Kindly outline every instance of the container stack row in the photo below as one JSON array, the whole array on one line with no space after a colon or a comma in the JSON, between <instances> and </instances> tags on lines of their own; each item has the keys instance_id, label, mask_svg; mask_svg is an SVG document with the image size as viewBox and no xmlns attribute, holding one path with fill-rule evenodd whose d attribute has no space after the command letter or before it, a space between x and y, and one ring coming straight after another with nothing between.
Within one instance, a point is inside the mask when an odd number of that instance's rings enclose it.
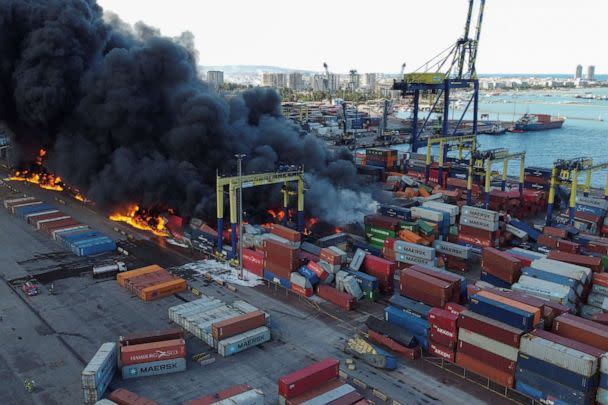
<instances>
[{"instance_id":1,"label":"container stack row","mask_svg":"<svg viewBox=\"0 0 608 405\"><path fill-rule=\"evenodd\" d=\"M116 250L116 243L109 237L95 230L48 204L33 197L16 197L4 200L4 207L12 213L52 239L57 241L78 256L91 256Z\"/></svg>"},{"instance_id":2,"label":"container stack row","mask_svg":"<svg viewBox=\"0 0 608 405\"><path fill-rule=\"evenodd\" d=\"M117 281L120 286L128 290L139 297L142 301L149 301L163 298L187 290L187 284L185 280L170 273L163 268L157 265L151 265L140 268L123 272L117 274Z\"/></svg>"},{"instance_id":3,"label":"container stack row","mask_svg":"<svg viewBox=\"0 0 608 405\"><path fill-rule=\"evenodd\" d=\"M218 299L210 297L203 297L196 300L169 308L169 319L209 345L217 350L220 355L227 357L264 343L270 340L269 316L248 303L241 301L236 301L232 305L228 305Z\"/></svg>"}]
</instances>

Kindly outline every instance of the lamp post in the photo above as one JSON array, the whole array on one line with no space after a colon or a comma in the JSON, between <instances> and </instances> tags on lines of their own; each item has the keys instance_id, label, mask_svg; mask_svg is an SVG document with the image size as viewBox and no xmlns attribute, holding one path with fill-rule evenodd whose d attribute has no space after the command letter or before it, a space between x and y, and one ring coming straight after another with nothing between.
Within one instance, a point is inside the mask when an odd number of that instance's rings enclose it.
<instances>
[{"instance_id":1,"label":"lamp post","mask_svg":"<svg viewBox=\"0 0 608 405\"><path fill-rule=\"evenodd\" d=\"M239 182L238 204L239 214L239 234L238 238L239 248L239 267L238 278L243 280L243 260L242 262L243 254L243 245L242 241L243 233L243 225L242 227L243 219L242 194L242 160L247 155L243 154L235 154L237 161L237 167Z\"/></svg>"}]
</instances>

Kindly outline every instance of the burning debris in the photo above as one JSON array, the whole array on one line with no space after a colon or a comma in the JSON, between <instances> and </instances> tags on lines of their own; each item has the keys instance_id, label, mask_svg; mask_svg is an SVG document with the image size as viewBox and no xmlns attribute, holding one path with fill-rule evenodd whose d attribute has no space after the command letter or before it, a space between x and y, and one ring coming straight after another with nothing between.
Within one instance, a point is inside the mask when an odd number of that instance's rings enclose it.
<instances>
[{"instance_id":1,"label":"burning debris","mask_svg":"<svg viewBox=\"0 0 608 405\"><path fill-rule=\"evenodd\" d=\"M109 219L113 221L124 222L137 229L152 232L155 236L165 237L169 235L169 233L165 226L167 221L160 215L153 215L147 210L140 208L138 205L135 204L128 206L124 212L118 212L110 215Z\"/></svg>"},{"instance_id":2,"label":"burning debris","mask_svg":"<svg viewBox=\"0 0 608 405\"><path fill-rule=\"evenodd\" d=\"M47 172L43 165L43 161L44 157L47 153L45 149L40 149L37 154L31 169L29 170L21 170L17 171L11 176L5 179L9 181L23 181L38 185L42 188L57 191L64 191L64 186L60 177L52 173Z\"/></svg>"},{"instance_id":3,"label":"burning debris","mask_svg":"<svg viewBox=\"0 0 608 405\"><path fill-rule=\"evenodd\" d=\"M172 207L181 216L215 219L215 173L235 173L235 154L246 154L244 172L274 172L281 162L306 166L306 213L322 220L340 225L359 220L375 208L373 196L359 183L351 153L346 150L331 151L316 137L304 135L281 115L280 98L276 91L268 89L252 89L227 99L219 96L199 79L195 54L181 39L161 37L156 30L139 23L133 29L115 16L105 15L94 0L6 0L0 3L0 95L0 118L16 133L13 140L24 162L29 151L42 146L49 153L44 165L49 169L38 177L29 174L22 176L58 189L65 182L93 201L101 209L110 212L136 201L139 207ZM250 209L261 211L276 205L271 194L244 190L244 200ZM128 222L141 223L122 211ZM157 222L150 227L161 233Z\"/></svg>"}]
</instances>

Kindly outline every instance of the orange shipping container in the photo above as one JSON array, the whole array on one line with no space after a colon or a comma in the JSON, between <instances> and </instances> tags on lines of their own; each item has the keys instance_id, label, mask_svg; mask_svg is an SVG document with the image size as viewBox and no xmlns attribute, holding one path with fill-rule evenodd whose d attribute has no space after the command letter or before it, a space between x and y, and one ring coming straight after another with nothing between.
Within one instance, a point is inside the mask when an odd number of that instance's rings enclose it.
<instances>
[{"instance_id":1,"label":"orange shipping container","mask_svg":"<svg viewBox=\"0 0 608 405\"><path fill-rule=\"evenodd\" d=\"M140 268L124 272L122 272L117 274L117 281L120 286L125 287L129 279L133 278L140 275L160 270L164 269L157 265L151 265Z\"/></svg>"},{"instance_id":2,"label":"orange shipping container","mask_svg":"<svg viewBox=\"0 0 608 405\"><path fill-rule=\"evenodd\" d=\"M149 301L162 298L176 293L185 291L187 289L187 285L184 279L179 278L174 280L169 281L142 289L139 294L140 298L145 301Z\"/></svg>"},{"instance_id":3,"label":"orange shipping container","mask_svg":"<svg viewBox=\"0 0 608 405\"><path fill-rule=\"evenodd\" d=\"M399 233L399 238L405 241L417 244L421 243L422 239L420 236L415 233L408 230L401 230Z\"/></svg>"},{"instance_id":4,"label":"orange shipping container","mask_svg":"<svg viewBox=\"0 0 608 405\"><path fill-rule=\"evenodd\" d=\"M122 364L127 365L165 360L184 357L186 356L186 349L184 339L173 339L175 340L170 340L125 346L121 347L120 358Z\"/></svg>"},{"instance_id":5,"label":"orange shipping container","mask_svg":"<svg viewBox=\"0 0 608 405\"><path fill-rule=\"evenodd\" d=\"M421 187L421 188L418 189L419 194L423 197L428 197L430 196L429 192L425 189Z\"/></svg>"},{"instance_id":6,"label":"orange shipping container","mask_svg":"<svg viewBox=\"0 0 608 405\"><path fill-rule=\"evenodd\" d=\"M534 314L534 319L533 321L535 326L539 324L541 320L541 313L540 309L520 302L515 300L504 297L490 292L491 291L483 290L477 293L478 295L483 296L487 298L510 306L521 310L530 313Z\"/></svg>"},{"instance_id":7,"label":"orange shipping container","mask_svg":"<svg viewBox=\"0 0 608 405\"><path fill-rule=\"evenodd\" d=\"M514 384L514 374L505 372L495 368L488 364L475 358L457 351L456 358L456 364L464 368L501 385L506 387L513 388Z\"/></svg>"}]
</instances>

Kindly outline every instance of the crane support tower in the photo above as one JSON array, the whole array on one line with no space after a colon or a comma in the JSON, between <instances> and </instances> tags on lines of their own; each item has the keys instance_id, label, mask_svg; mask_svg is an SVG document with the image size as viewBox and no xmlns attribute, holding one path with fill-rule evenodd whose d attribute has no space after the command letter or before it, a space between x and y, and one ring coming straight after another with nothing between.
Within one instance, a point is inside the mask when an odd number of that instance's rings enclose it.
<instances>
[{"instance_id":1,"label":"crane support tower","mask_svg":"<svg viewBox=\"0 0 608 405\"><path fill-rule=\"evenodd\" d=\"M239 189L277 184L282 184L283 202L285 213L285 219L287 216L288 204L290 195L297 194L297 227L299 232L303 232L304 228L304 169L301 167L294 170L253 174L240 176L222 177L217 175L216 185L217 211L217 229L218 233L217 246L218 251L222 252L222 234L224 214L224 195L225 187L228 186L229 205L230 209L231 236L232 256L236 255L237 231L237 194ZM294 182L298 184L295 192L290 191L289 185Z\"/></svg>"},{"instance_id":2,"label":"crane support tower","mask_svg":"<svg viewBox=\"0 0 608 405\"><path fill-rule=\"evenodd\" d=\"M425 179L428 183L430 175L430 168L432 161L431 151L433 144L439 144L439 182L442 187L446 187L443 183L443 176L444 164L448 151L456 149L458 152L458 159L463 160L463 150L467 150L470 152L469 167L473 164L472 158L473 154L476 150L476 136L452 136L450 137L429 137L427 143ZM468 195L468 200L471 198Z\"/></svg>"},{"instance_id":3,"label":"crane support tower","mask_svg":"<svg viewBox=\"0 0 608 405\"><path fill-rule=\"evenodd\" d=\"M583 190L583 195L588 198L591 185L591 175L595 172L608 169L608 163L593 164L593 160L587 156L578 158L563 160L557 160L554 164L552 169L546 219L546 224L551 226L555 199L556 188L561 185L570 187L569 206L568 216L570 224L573 223L576 211L576 207L577 193L579 188ZM604 190L604 199L608 200L608 175L606 175L606 184ZM578 178L581 174L585 174L585 182L581 185L578 184Z\"/></svg>"},{"instance_id":4,"label":"crane support tower","mask_svg":"<svg viewBox=\"0 0 608 405\"><path fill-rule=\"evenodd\" d=\"M488 208L490 199L490 189L492 173L492 165L496 162L503 162L503 167L501 183L501 190L505 191L506 185L508 164L510 160L518 159L520 163L519 172L519 190L520 196L523 196L524 181L525 177L524 173L526 152L519 152L511 153L507 148L498 148L482 151L477 151L472 154L473 170L470 169L467 184L467 201L472 185L473 175L480 175L484 176L484 202L485 208Z\"/></svg>"}]
</instances>

